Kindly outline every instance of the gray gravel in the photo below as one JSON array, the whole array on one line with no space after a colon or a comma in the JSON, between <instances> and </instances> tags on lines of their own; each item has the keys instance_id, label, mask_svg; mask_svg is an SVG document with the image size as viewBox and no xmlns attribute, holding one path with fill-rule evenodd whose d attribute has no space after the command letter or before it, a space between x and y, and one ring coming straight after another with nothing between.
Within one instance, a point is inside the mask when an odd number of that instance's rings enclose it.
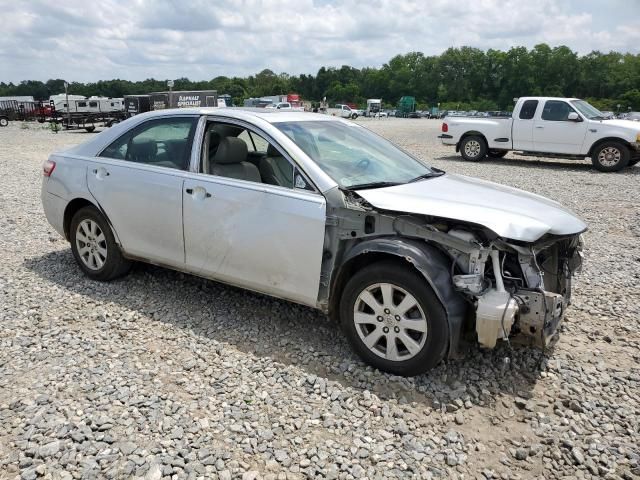
<instances>
[{"instance_id":1,"label":"gray gravel","mask_svg":"<svg viewBox=\"0 0 640 480\"><path fill-rule=\"evenodd\" d=\"M106 285L84 279L74 262L68 246L45 221L39 201L40 167L50 150L87 139L92 134L65 132L54 134L33 123L25 130L16 122L0 131L0 478L21 479L128 478L162 479L201 478L239 479L366 478L640 478L640 322L640 246L640 165L618 174L597 174L587 162L542 161L509 155L503 160L468 164L435 140L441 122L422 119L361 120L365 124L441 169L488 179L549 196L574 209L588 224L586 265L575 286L574 303L565 322L560 342L545 354L525 348L470 351L464 360L447 362L426 375L407 379L382 374L360 363L334 325L314 310L156 267L140 265L126 278Z\"/></svg>"}]
</instances>

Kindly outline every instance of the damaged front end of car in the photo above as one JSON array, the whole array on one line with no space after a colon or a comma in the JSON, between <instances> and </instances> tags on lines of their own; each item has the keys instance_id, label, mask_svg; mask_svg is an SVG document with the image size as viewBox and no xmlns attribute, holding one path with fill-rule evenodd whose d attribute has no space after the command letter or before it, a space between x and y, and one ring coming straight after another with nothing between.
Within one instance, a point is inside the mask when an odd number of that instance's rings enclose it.
<instances>
[{"instance_id":1,"label":"damaged front end of car","mask_svg":"<svg viewBox=\"0 0 640 480\"><path fill-rule=\"evenodd\" d=\"M499 340L508 340L543 348L553 342L571 299L571 278L582 266L582 245L581 232L569 235L546 235L534 242L525 242L504 238L482 225L451 219L383 210L374 207L356 193L337 189L328 196L327 222L319 299L319 306L331 314L345 278L361 266L380 257L392 256L413 266L431 286L447 313L449 332L448 357L459 356L464 341L474 339L484 348L494 348Z\"/></svg>"}]
</instances>

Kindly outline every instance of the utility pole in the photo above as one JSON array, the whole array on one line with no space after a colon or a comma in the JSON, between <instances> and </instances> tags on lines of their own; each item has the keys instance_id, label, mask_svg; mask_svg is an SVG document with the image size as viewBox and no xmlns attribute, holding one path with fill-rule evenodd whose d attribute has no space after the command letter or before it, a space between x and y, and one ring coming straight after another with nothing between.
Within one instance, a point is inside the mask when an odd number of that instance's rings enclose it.
<instances>
[{"instance_id":1,"label":"utility pole","mask_svg":"<svg viewBox=\"0 0 640 480\"><path fill-rule=\"evenodd\" d=\"M70 127L71 122L70 107L68 97L68 82L64 80L65 95L65 99L67 110L67 129L71 128Z\"/></svg>"},{"instance_id":2,"label":"utility pole","mask_svg":"<svg viewBox=\"0 0 640 480\"><path fill-rule=\"evenodd\" d=\"M169 89L169 103L168 108L172 108L173 103L172 102L172 89L174 85L174 81L172 80L168 80L167 83L167 85Z\"/></svg>"}]
</instances>

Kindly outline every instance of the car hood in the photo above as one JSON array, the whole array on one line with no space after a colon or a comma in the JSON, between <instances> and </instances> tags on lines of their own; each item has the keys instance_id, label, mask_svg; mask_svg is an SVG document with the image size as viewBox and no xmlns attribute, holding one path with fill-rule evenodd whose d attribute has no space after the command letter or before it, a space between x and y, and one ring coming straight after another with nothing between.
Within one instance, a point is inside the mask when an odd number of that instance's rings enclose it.
<instances>
[{"instance_id":1,"label":"car hood","mask_svg":"<svg viewBox=\"0 0 640 480\"><path fill-rule=\"evenodd\" d=\"M640 132L640 122L631 120L619 119L613 119L609 120L603 120L602 123L606 125L624 128L636 132Z\"/></svg>"},{"instance_id":2,"label":"car hood","mask_svg":"<svg viewBox=\"0 0 640 480\"><path fill-rule=\"evenodd\" d=\"M577 234L587 229L586 224L567 209L558 203L541 196L513 188L478 179L457 175L448 174L416 182L383 188L357 190L358 194L376 208L380 209L440 217L482 225L504 238L528 242L533 242L546 234L564 235Z\"/></svg>"}]
</instances>

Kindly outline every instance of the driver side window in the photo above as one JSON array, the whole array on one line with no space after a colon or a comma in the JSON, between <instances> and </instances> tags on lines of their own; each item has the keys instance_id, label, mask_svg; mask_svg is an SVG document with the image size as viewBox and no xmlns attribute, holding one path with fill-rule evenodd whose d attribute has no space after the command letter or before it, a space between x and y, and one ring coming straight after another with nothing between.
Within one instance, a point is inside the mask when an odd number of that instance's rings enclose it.
<instances>
[{"instance_id":1,"label":"driver side window","mask_svg":"<svg viewBox=\"0 0 640 480\"><path fill-rule=\"evenodd\" d=\"M545 102L545 104L541 116L541 120L554 121L567 121L569 113L574 112L574 111L566 102L557 100L549 100Z\"/></svg>"},{"instance_id":2,"label":"driver side window","mask_svg":"<svg viewBox=\"0 0 640 480\"><path fill-rule=\"evenodd\" d=\"M301 174L297 173L294 166L279 148L254 131L240 126L218 122L210 122L207 126L202 150L201 173L283 187L291 189L296 188L301 189L314 190L310 183Z\"/></svg>"}]
</instances>

